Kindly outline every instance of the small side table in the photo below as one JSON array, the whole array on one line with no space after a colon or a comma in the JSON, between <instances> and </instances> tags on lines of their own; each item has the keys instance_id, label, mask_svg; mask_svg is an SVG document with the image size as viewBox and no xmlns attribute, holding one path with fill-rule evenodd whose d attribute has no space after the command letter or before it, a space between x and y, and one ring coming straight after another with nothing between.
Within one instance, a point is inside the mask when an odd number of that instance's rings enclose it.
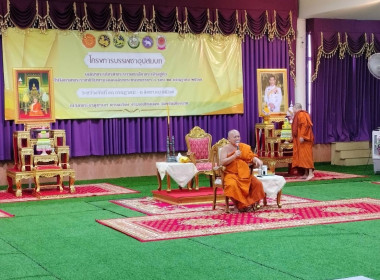
<instances>
[{"instance_id":1,"label":"small side table","mask_svg":"<svg viewBox=\"0 0 380 280\"><path fill-rule=\"evenodd\" d=\"M8 169L6 172L7 179L8 183L8 187L7 192L10 193L14 193L16 197L22 197L22 180L26 179L30 179L34 178L34 171L20 171L16 169ZM13 183L15 183L16 187L15 193L13 190Z\"/></svg>"},{"instance_id":2,"label":"small side table","mask_svg":"<svg viewBox=\"0 0 380 280\"><path fill-rule=\"evenodd\" d=\"M32 194L38 198L40 198L40 189L43 188L57 187L62 193L63 190L63 178L66 176L70 177L69 178L69 185L70 193L75 193L75 188L74 184L75 180L75 171L72 169L61 169L61 168L57 166L53 166L49 168L45 166L46 167L44 167L40 169L38 167L34 169L35 188ZM40 183L40 177L57 177L57 184L53 184L47 185L42 186Z\"/></svg>"},{"instance_id":3,"label":"small side table","mask_svg":"<svg viewBox=\"0 0 380 280\"><path fill-rule=\"evenodd\" d=\"M255 176L262 182L264 191L266 195L264 199L264 206L268 205L267 204L267 197L271 197L276 198L277 204L277 205L280 209L282 207L281 202L282 189L286 183L286 179L282 176L276 175L265 175L265 176L258 177L260 176Z\"/></svg>"},{"instance_id":4,"label":"small side table","mask_svg":"<svg viewBox=\"0 0 380 280\"><path fill-rule=\"evenodd\" d=\"M158 190L162 190L162 181L166 174L167 178L167 192L171 192L171 185L170 176L181 188L187 185L193 177L199 172L193 163L188 163L166 162L156 162L157 173L157 177L159 186L158 185Z\"/></svg>"}]
</instances>

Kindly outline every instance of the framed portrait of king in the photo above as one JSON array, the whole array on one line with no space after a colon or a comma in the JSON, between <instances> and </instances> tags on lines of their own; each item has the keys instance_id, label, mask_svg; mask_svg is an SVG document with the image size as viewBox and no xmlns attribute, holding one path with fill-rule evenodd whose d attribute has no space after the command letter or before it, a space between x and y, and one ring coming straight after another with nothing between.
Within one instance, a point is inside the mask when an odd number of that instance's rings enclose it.
<instances>
[{"instance_id":1,"label":"framed portrait of king","mask_svg":"<svg viewBox=\"0 0 380 280\"><path fill-rule=\"evenodd\" d=\"M13 68L13 75L16 107L15 123L55 122L54 105L54 95L52 79L52 68Z\"/></svg>"},{"instance_id":2,"label":"framed portrait of king","mask_svg":"<svg viewBox=\"0 0 380 280\"><path fill-rule=\"evenodd\" d=\"M258 100L258 104L259 116L270 115L271 117L280 116L286 115L288 108L288 88L287 73L287 69L257 69Z\"/></svg>"}]
</instances>

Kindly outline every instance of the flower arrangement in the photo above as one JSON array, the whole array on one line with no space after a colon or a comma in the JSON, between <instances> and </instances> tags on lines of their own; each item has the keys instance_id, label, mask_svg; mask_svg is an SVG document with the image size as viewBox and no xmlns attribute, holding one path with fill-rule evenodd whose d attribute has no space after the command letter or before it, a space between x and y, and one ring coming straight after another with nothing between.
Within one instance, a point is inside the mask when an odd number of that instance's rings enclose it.
<instances>
[{"instance_id":1,"label":"flower arrangement","mask_svg":"<svg viewBox=\"0 0 380 280\"><path fill-rule=\"evenodd\" d=\"M266 103L263 110L262 109L263 115L263 121L266 125L267 124L270 122L270 111L268 106L267 105Z\"/></svg>"}]
</instances>

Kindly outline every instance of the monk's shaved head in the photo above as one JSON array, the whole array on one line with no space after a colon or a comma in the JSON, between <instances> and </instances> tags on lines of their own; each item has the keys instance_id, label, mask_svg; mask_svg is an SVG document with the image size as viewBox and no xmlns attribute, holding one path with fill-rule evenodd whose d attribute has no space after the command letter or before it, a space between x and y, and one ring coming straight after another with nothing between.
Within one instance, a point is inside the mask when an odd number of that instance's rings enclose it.
<instances>
[{"instance_id":1,"label":"monk's shaved head","mask_svg":"<svg viewBox=\"0 0 380 280\"><path fill-rule=\"evenodd\" d=\"M233 129L229 131L228 134L228 138L230 138L234 136L236 134L240 134L238 130L234 129Z\"/></svg>"},{"instance_id":2,"label":"monk's shaved head","mask_svg":"<svg viewBox=\"0 0 380 280\"><path fill-rule=\"evenodd\" d=\"M293 107L293 112L296 113L301 110L302 110L302 105L299 103L295 103Z\"/></svg>"}]
</instances>

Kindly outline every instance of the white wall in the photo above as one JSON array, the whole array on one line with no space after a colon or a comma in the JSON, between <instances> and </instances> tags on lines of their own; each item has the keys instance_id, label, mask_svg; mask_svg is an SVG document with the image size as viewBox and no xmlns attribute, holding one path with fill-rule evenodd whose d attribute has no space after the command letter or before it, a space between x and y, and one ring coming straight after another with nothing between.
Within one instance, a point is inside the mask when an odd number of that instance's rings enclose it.
<instances>
[{"instance_id":1,"label":"white wall","mask_svg":"<svg viewBox=\"0 0 380 280\"><path fill-rule=\"evenodd\" d=\"M297 19L296 46L296 73L295 96L295 100L292 100L294 106L294 103L300 103L303 108L307 110L306 97L306 38L306 19Z\"/></svg>"}]
</instances>

